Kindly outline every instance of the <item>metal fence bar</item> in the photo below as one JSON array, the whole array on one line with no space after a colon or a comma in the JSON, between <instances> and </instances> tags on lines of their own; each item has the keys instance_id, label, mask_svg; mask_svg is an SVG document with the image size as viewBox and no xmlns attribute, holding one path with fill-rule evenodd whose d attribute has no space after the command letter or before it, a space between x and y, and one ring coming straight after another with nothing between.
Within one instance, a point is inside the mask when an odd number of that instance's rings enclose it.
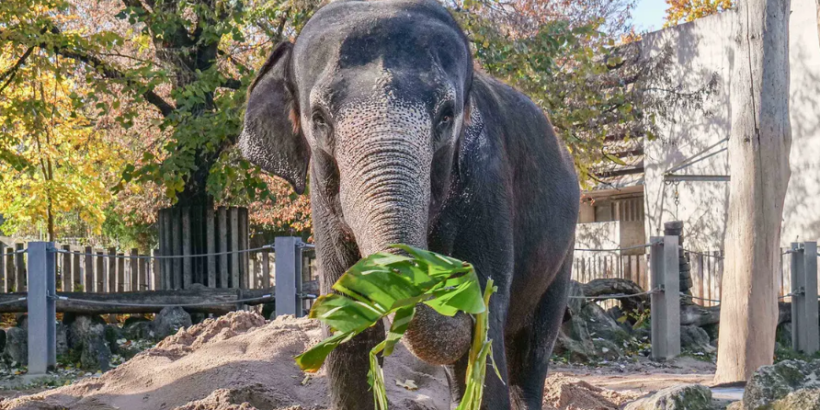
<instances>
[{"instance_id":1,"label":"metal fence bar","mask_svg":"<svg viewBox=\"0 0 820 410\"><path fill-rule=\"evenodd\" d=\"M28 313L28 374L33 375L46 374L48 370L56 365L56 303L47 296L56 293L56 254L47 250L55 245L50 242L29 242L28 246L29 250L28 266L30 275L29 280L29 289L27 297Z\"/></svg>"},{"instance_id":2,"label":"metal fence bar","mask_svg":"<svg viewBox=\"0 0 820 410\"><path fill-rule=\"evenodd\" d=\"M804 279L804 265L799 243L792 243L790 256L791 260L791 293L792 345L793 349L799 351L806 345L805 334L801 331L804 327L802 323L805 317L805 310L804 296L801 290L805 288Z\"/></svg>"},{"instance_id":3,"label":"metal fence bar","mask_svg":"<svg viewBox=\"0 0 820 410\"><path fill-rule=\"evenodd\" d=\"M301 244L301 239L297 237L276 237L275 242L276 256L275 260L276 278L275 288L276 308L276 316L287 315L303 316L302 307L302 300L296 295L301 293L301 270L300 266L302 249Z\"/></svg>"},{"instance_id":4,"label":"metal fence bar","mask_svg":"<svg viewBox=\"0 0 820 410\"><path fill-rule=\"evenodd\" d=\"M651 310L652 358L658 360L669 360L679 355L681 351L680 342L680 314L678 236L666 236L661 238L653 238L651 249L651 262L652 288L660 289L658 293L653 293L651 299Z\"/></svg>"}]
</instances>

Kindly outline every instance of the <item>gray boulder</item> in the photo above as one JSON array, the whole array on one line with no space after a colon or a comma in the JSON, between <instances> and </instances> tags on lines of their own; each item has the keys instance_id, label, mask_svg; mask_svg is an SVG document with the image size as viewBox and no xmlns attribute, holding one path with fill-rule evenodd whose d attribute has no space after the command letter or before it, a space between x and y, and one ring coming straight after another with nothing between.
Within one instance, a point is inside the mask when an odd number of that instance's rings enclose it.
<instances>
[{"instance_id":1,"label":"gray boulder","mask_svg":"<svg viewBox=\"0 0 820 410\"><path fill-rule=\"evenodd\" d=\"M675 386L661 390L654 394L643 398L628 404L624 408L624 410L712 410L712 398L711 391L708 387L701 385L693 384L691 385L685 385Z\"/></svg>"},{"instance_id":2,"label":"gray boulder","mask_svg":"<svg viewBox=\"0 0 820 410\"><path fill-rule=\"evenodd\" d=\"M119 350L119 345L117 341L124 338L123 332L118 325L114 324L106 324L104 328L104 337L105 341L108 345L110 350L113 354L122 354Z\"/></svg>"},{"instance_id":3,"label":"gray boulder","mask_svg":"<svg viewBox=\"0 0 820 410\"><path fill-rule=\"evenodd\" d=\"M582 308L580 316L585 323L591 336L605 339L618 344L630 339L630 333L623 327L596 303L589 303Z\"/></svg>"},{"instance_id":4,"label":"gray boulder","mask_svg":"<svg viewBox=\"0 0 820 410\"><path fill-rule=\"evenodd\" d=\"M25 365L27 364L28 347L27 334L27 330L19 327L12 327L6 330L6 339L5 354L13 361Z\"/></svg>"},{"instance_id":5,"label":"gray boulder","mask_svg":"<svg viewBox=\"0 0 820 410\"><path fill-rule=\"evenodd\" d=\"M191 316L181 307L164 307L158 315L156 315L151 328L157 338L163 338L177 333L179 329L192 326Z\"/></svg>"},{"instance_id":6,"label":"gray boulder","mask_svg":"<svg viewBox=\"0 0 820 410\"><path fill-rule=\"evenodd\" d=\"M80 350L80 363L82 368L89 370L96 370L107 371L110 367L111 351L106 341L106 325L99 317L81 316L77 316L70 325L68 338L69 344L73 349Z\"/></svg>"},{"instance_id":7,"label":"gray boulder","mask_svg":"<svg viewBox=\"0 0 820 410\"><path fill-rule=\"evenodd\" d=\"M623 356L623 352L621 347L613 342L606 339L596 338L592 340L595 348L595 352L597 356L605 360L610 361L615 361L621 359Z\"/></svg>"},{"instance_id":8,"label":"gray boulder","mask_svg":"<svg viewBox=\"0 0 820 410\"><path fill-rule=\"evenodd\" d=\"M697 326L681 326L680 340L682 349L686 351L696 352L711 353L715 351L715 347L711 345L710 337L705 330Z\"/></svg>"},{"instance_id":9,"label":"gray boulder","mask_svg":"<svg viewBox=\"0 0 820 410\"><path fill-rule=\"evenodd\" d=\"M136 321L124 324L122 331L123 336L129 340L154 340L154 334L152 330L152 325L150 321L146 320L144 321Z\"/></svg>"},{"instance_id":10,"label":"gray boulder","mask_svg":"<svg viewBox=\"0 0 820 410\"><path fill-rule=\"evenodd\" d=\"M553 356L565 357L569 361L575 363L588 363L595 354L594 347L589 340L581 341L573 339L562 331L560 331L553 350Z\"/></svg>"},{"instance_id":11,"label":"gray boulder","mask_svg":"<svg viewBox=\"0 0 820 410\"><path fill-rule=\"evenodd\" d=\"M570 282L569 292L569 296L567 308L569 309L571 315L574 316L579 315L583 307L586 303L586 300L581 298L584 296L583 285L578 282L574 280Z\"/></svg>"},{"instance_id":12,"label":"gray boulder","mask_svg":"<svg viewBox=\"0 0 820 410\"><path fill-rule=\"evenodd\" d=\"M747 384L742 403L743 410L773 409L784 410L799 409L803 410L820 409L820 402L815 401L812 408L801 405L794 408L795 403L802 403L812 397L817 398L820 390L820 359L809 362L797 360L788 360L769 366L762 366L755 372Z\"/></svg>"},{"instance_id":13,"label":"gray boulder","mask_svg":"<svg viewBox=\"0 0 820 410\"><path fill-rule=\"evenodd\" d=\"M785 322L777 326L776 332L776 341L780 346L781 348L788 349L792 349L792 327L791 322Z\"/></svg>"},{"instance_id":14,"label":"gray boulder","mask_svg":"<svg viewBox=\"0 0 820 410\"><path fill-rule=\"evenodd\" d=\"M56 327L56 353L59 357L68 353L68 337L67 335L68 331L67 326L59 322Z\"/></svg>"}]
</instances>

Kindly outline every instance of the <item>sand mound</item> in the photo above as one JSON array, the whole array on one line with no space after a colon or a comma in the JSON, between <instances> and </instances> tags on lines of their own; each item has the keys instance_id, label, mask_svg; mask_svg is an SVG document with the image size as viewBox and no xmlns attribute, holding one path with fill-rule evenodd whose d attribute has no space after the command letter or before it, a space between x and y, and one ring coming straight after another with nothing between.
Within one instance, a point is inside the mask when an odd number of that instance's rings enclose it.
<instances>
[{"instance_id":1,"label":"sand mound","mask_svg":"<svg viewBox=\"0 0 820 410\"><path fill-rule=\"evenodd\" d=\"M0 410L56 410L61 409L84 410L122 409L131 410L321 410L327 406L327 380L322 372L308 377L295 366L293 358L321 339L321 331L316 321L286 317L267 322L256 313L237 312L215 319L210 319L167 338L154 348L141 353L129 361L97 378L84 379L72 385L41 393L0 402ZM449 394L443 370L418 361L399 344L393 356L386 360L385 374L392 410L445 410L449 408ZM591 386L576 379L555 375L548 378L546 404L563 409L614 409L628 397ZM395 383L412 380L419 389L411 391Z\"/></svg>"},{"instance_id":2,"label":"sand mound","mask_svg":"<svg viewBox=\"0 0 820 410\"><path fill-rule=\"evenodd\" d=\"M544 405L546 409L577 410L619 410L620 405L641 396L639 393L617 392L596 387L581 380L558 373L548 377L545 387Z\"/></svg>"}]
</instances>

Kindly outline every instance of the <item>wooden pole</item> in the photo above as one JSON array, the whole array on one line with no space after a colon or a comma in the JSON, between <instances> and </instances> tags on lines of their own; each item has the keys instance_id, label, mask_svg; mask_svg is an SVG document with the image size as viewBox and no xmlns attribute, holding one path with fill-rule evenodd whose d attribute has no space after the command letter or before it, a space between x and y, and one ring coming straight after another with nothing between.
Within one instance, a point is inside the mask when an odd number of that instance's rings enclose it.
<instances>
[{"instance_id":1,"label":"wooden pole","mask_svg":"<svg viewBox=\"0 0 820 410\"><path fill-rule=\"evenodd\" d=\"M26 268L24 262L24 255L20 251L24 250L25 245L22 243L15 243L15 251L18 252L14 255L15 273L15 282L17 291L23 291L27 289Z\"/></svg>"},{"instance_id":2,"label":"wooden pole","mask_svg":"<svg viewBox=\"0 0 820 410\"><path fill-rule=\"evenodd\" d=\"M214 210L211 206L206 209L206 239L207 243L206 248L208 254L207 261L207 287L216 288L216 257L212 255L216 252L216 235Z\"/></svg>"},{"instance_id":3,"label":"wooden pole","mask_svg":"<svg viewBox=\"0 0 820 410\"><path fill-rule=\"evenodd\" d=\"M784 202L790 176L789 158L791 145L791 133L789 113L789 28L790 0L747 0L737 2L737 19L732 37L736 42L735 62L730 84L732 126L728 149L730 174L728 217L725 242L726 246L725 274L721 281L724 293L721 297L719 345L715 384L746 382L760 366L772 364L778 315L778 306L773 274L777 265Z\"/></svg>"},{"instance_id":4,"label":"wooden pole","mask_svg":"<svg viewBox=\"0 0 820 410\"><path fill-rule=\"evenodd\" d=\"M9 292L8 283L6 276L6 255L5 244L2 242L0 242L0 281L2 281L2 286L1 288L4 294Z\"/></svg>"}]
</instances>

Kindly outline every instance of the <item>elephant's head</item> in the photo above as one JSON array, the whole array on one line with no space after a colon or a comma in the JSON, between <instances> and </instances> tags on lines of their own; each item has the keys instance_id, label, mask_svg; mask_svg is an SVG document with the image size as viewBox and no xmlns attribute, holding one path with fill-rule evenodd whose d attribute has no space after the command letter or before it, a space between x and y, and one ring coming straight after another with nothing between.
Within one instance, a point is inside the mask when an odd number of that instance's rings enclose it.
<instances>
[{"instance_id":1,"label":"elephant's head","mask_svg":"<svg viewBox=\"0 0 820 410\"><path fill-rule=\"evenodd\" d=\"M473 72L469 46L466 38L450 14L433 0L424 1L349 1L333 3L319 10L304 28L295 44L283 43L276 48L251 86L244 128L240 141L242 154L265 170L287 179L299 193L304 190L308 163L312 161L311 186L314 196L334 197L342 227L352 235L362 256L387 250L390 244L401 243L427 248L428 228L448 195L455 153L469 110L468 96Z\"/></svg>"}]
</instances>

